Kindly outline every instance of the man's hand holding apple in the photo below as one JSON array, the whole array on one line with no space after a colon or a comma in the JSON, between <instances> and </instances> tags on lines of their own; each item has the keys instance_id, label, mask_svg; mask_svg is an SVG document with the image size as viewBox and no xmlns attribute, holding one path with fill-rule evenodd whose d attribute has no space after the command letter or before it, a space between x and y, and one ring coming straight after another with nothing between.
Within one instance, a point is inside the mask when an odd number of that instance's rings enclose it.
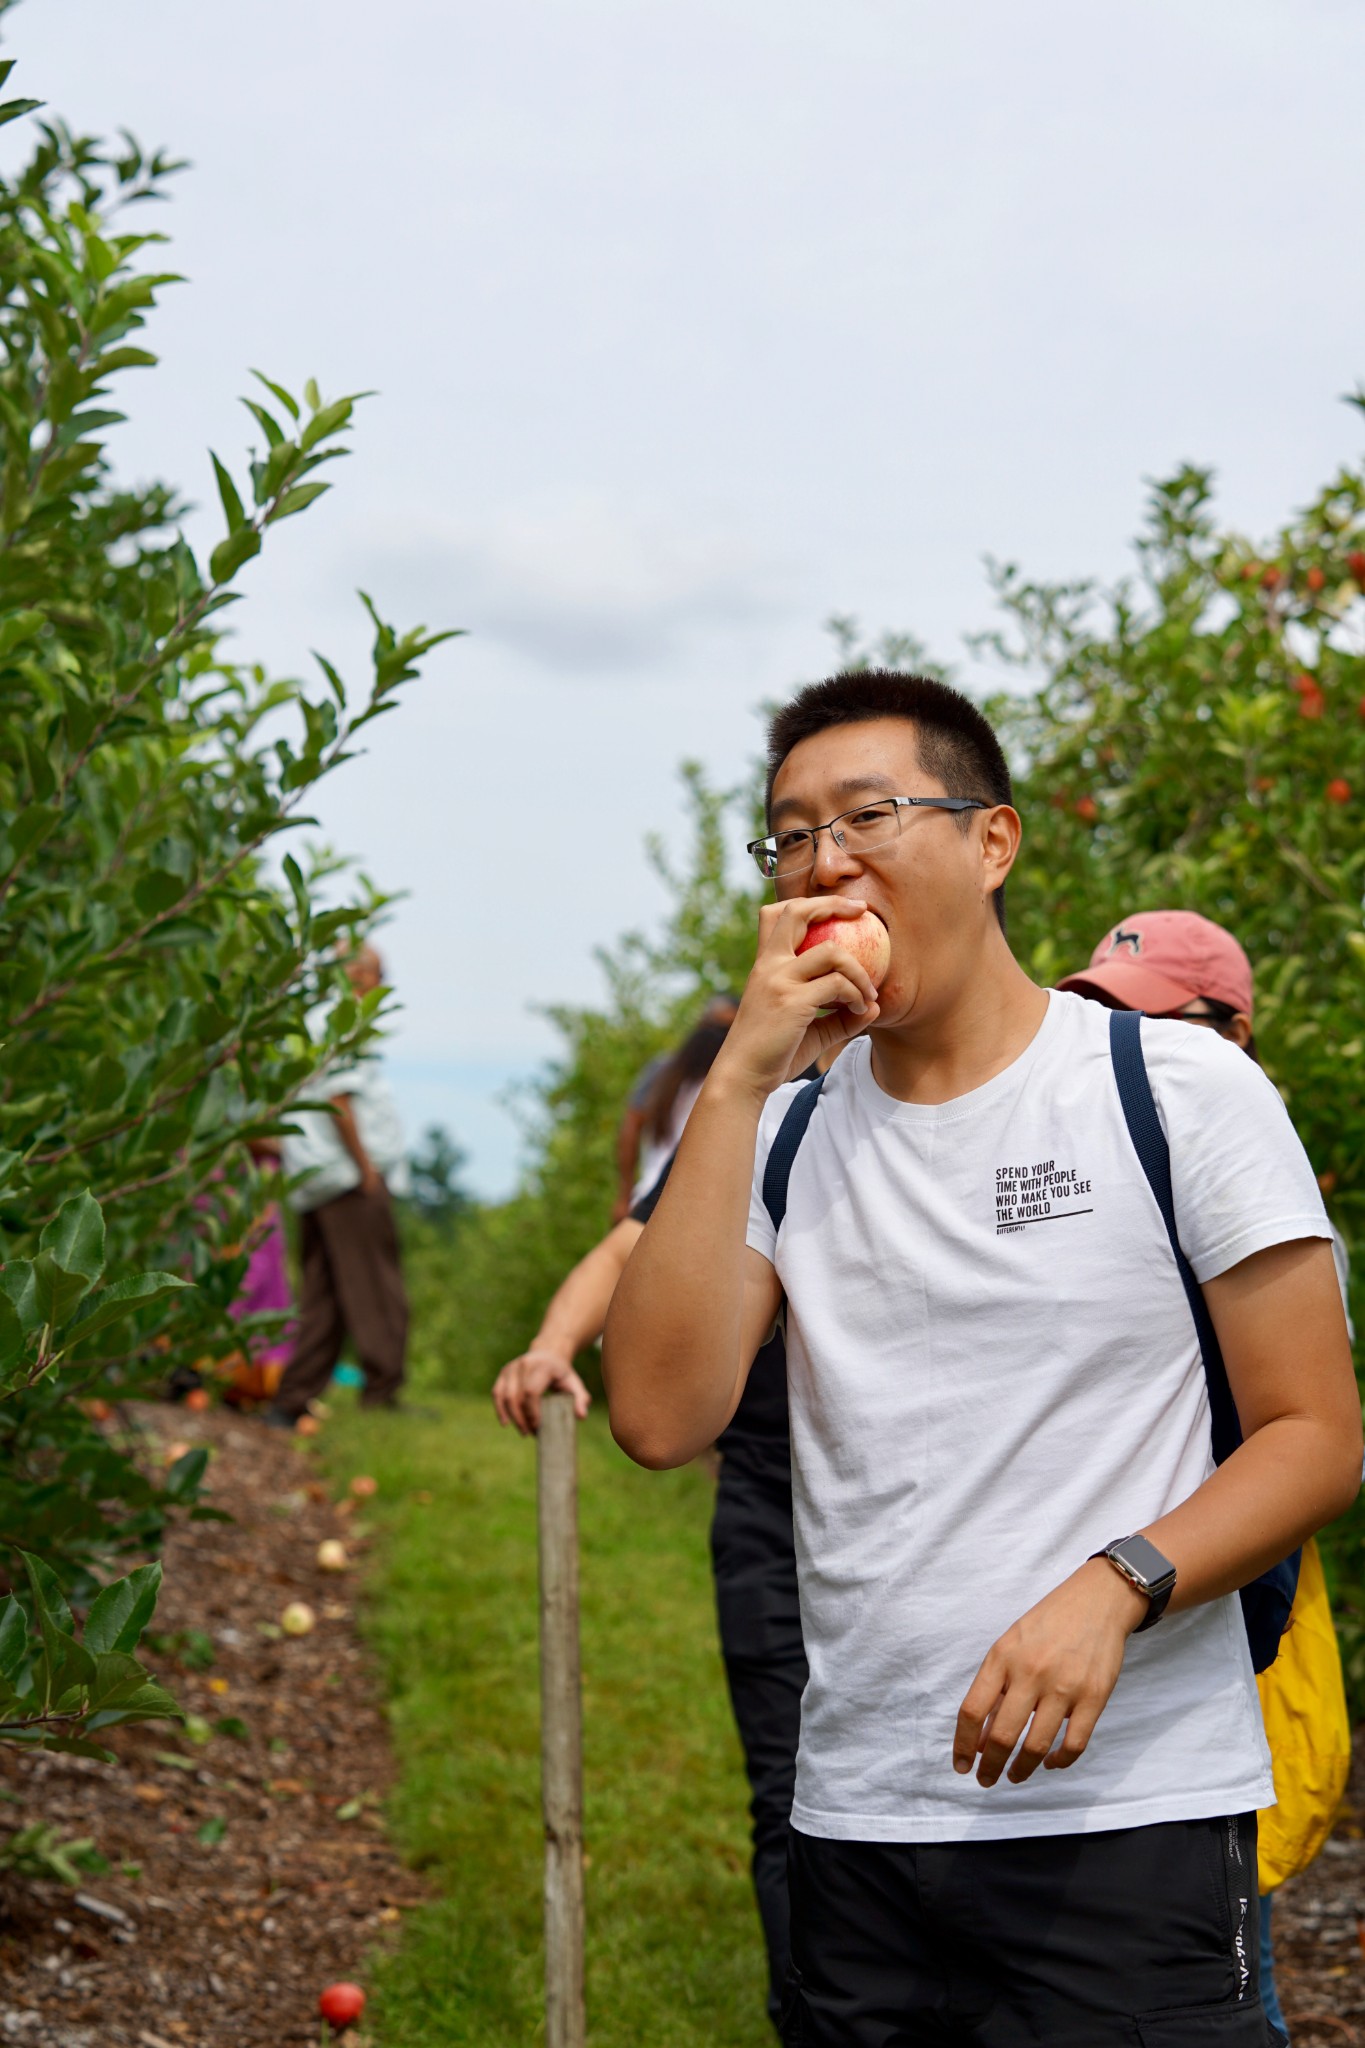
<instances>
[{"instance_id":1,"label":"man's hand holding apple","mask_svg":"<svg viewBox=\"0 0 1365 2048\"><path fill-rule=\"evenodd\" d=\"M877 990L890 965L890 943L884 925L859 898L827 895L792 899L760 909L758 953L736 1018L717 1062L734 1079L741 1078L765 1097L819 1057L838 1050L879 1016Z\"/></svg>"}]
</instances>

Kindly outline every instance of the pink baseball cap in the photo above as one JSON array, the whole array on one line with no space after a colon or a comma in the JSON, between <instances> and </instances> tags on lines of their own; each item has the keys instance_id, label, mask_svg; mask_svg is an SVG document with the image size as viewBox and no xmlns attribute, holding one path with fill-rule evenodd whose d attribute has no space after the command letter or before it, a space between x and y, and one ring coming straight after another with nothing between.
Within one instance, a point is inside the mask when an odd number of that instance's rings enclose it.
<instances>
[{"instance_id":1,"label":"pink baseball cap","mask_svg":"<svg viewBox=\"0 0 1365 2048\"><path fill-rule=\"evenodd\" d=\"M1158 1015L1175 1011L1202 997L1251 1016L1253 1005L1253 975L1248 957L1236 939L1222 927L1199 914L1186 911L1156 911L1125 918L1106 934L1094 951L1088 969L1060 980L1058 987L1084 995L1096 995L1114 1005Z\"/></svg>"}]
</instances>

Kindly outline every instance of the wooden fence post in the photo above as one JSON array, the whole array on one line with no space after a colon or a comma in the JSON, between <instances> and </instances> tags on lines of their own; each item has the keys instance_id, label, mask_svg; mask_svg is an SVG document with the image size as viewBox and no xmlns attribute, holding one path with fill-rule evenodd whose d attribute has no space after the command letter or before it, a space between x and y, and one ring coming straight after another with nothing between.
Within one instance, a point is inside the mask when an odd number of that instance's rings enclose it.
<instances>
[{"instance_id":1,"label":"wooden fence post","mask_svg":"<svg viewBox=\"0 0 1365 2048\"><path fill-rule=\"evenodd\" d=\"M584 1911L582 1851L582 1772L576 1454L576 1423L571 1397L554 1391L543 1398L538 1442L538 1495L542 1741L542 1796L545 1838L546 2048L585 2048Z\"/></svg>"}]
</instances>

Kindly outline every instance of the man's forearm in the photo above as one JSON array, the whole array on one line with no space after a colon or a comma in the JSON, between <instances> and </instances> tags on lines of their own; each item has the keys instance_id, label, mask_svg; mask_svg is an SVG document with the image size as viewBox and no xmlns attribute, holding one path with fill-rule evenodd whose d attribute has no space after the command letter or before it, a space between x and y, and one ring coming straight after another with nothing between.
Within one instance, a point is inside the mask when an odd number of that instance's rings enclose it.
<instances>
[{"instance_id":1,"label":"man's forearm","mask_svg":"<svg viewBox=\"0 0 1365 2048\"><path fill-rule=\"evenodd\" d=\"M1275 1419L1249 1438L1189 1499L1142 1531L1177 1566L1177 1585L1170 1604L1172 1612L1202 1604L1239 1589L1282 1560L1327 1523L1346 1511L1359 1488L1360 1451L1312 1417Z\"/></svg>"},{"instance_id":2,"label":"man's forearm","mask_svg":"<svg viewBox=\"0 0 1365 2048\"><path fill-rule=\"evenodd\" d=\"M713 1442L730 1418L749 1360L743 1357L747 1219L758 1124L765 1096L726 1074L721 1055L693 1110L659 1204L618 1285L607 1320L603 1361L613 1434L630 1455L645 1465L679 1465Z\"/></svg>"}]
</instances>

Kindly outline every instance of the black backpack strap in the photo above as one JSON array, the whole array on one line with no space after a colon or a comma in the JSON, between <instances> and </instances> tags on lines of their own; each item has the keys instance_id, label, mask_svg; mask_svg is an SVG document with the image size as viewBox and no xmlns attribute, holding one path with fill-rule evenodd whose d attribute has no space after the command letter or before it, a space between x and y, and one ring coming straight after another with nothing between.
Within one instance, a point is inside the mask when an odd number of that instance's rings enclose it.
<instances>
[{"instance_id":1,"label":"black backpack strap","mask_svg":"<svg viewBox=\"0 0 1365 2048\"><path fill-rule=\"evenodd\" d=\"M789 1181L796 1154L804 1137L823 1085L824 1075L817 1075L802 1086L789 1105L771 1145L765 1165L762 1187L763 1200L776 1233L780 1231L787 1209Z\"/></svg>"},{"instance_id":2,"label":"black backpack strap","mask_svg":"<svg viewBox=\"0 0 1365 2048\"><path fill-rule=\"evenodd\" d=\"M1200 1348L1210 1407L1213 1456L1219 1465L1241 1444L1242 1434L1218 1339L1201 1289L1179 1241L1174 1204L1169 1151L1152 1094L1141 1043L1141 1012L1114 1010L1110 1017L1110 1048L1118 1092L1132 1142L1162 1216L1191 1311Z\"/></svg>"},{"instance_id":3,"label":"black backpack strap","mask_svg":"<svg viewBox=\"0 0 1365 2048\"><path fill-rule=\"evenodd\" d=\"M1162 1215L1196 1328L1210 1405L1212 1450L1216 1464L1224 1462L1242 1441L1241 1429L1220 1346L1201 1290L1179 1242L1172 1189L1169 1149L1154 1103L1141 1045L1141 1013L1114 1011L1110 1020L1111 1057L1119 1094L1132 1143ZM1240 1599L1253 1667L1258 1673L1270 1667L1291 1618L1298 1582L1301 1552L1296 1551L1240 1590Z\"/></svg>"}]
</instances>

